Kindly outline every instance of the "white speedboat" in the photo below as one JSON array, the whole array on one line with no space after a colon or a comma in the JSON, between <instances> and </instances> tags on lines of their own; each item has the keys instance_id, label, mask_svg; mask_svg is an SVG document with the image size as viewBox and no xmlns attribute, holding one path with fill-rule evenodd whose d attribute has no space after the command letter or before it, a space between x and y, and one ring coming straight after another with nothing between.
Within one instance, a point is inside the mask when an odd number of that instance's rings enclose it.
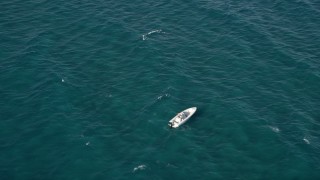
<instances>
[{"instance_id":1,"label":"white speedboat","mask_svg":"<svg viewBox=\"0 0 320 180\"><path fill-rule=\"evenodd\" d=\"M174 117L170 120L168 125L172 128L177 128L181 125L183 124L196 112L197 108L196 107L192 107L190 108L189 108L179 113Z\"/></svg>"}]
</instances>

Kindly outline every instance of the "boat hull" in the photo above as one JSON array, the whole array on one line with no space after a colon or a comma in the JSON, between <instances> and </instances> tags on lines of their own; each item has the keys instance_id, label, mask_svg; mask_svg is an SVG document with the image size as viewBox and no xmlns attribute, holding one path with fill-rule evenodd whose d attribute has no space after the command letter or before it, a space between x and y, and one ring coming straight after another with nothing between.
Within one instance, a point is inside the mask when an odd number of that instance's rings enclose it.
<instances>
[{"instance_id":1,"label":"boat hull","mask_svg":"<svg viewBox=\"0 0 320 180\"><path fill-rule=\"evenodd\" d=\"M177 114L177 115L170 120L168 126L169 124L169 127L173 128L177 128L183 124L190 119L191 116L196 112L197 108L196 107L193 107L186 109Z\"/></svg>"}]
</instances>

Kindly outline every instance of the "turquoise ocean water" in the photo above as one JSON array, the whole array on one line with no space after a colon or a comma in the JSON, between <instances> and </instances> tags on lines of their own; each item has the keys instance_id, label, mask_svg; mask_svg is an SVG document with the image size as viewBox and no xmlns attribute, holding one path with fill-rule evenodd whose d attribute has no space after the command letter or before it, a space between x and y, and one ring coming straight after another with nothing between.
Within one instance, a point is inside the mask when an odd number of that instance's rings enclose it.
<instances>
[{"instance_id":1,"label":"turquoise ocean water","mask_svg":"<svg viewBox=\"0 0 320 180\"><path fill-rule=\"evenodd\" d=\"M233 0L162 0L156 1L130 0L11 0L2 0L0 4L0 180L113 179L292 179L320 179L320 2L316 0L269 0L265 1ZM197 113L184 125L177 129L169 129L166 124L177 112L193 106L199 107Z\"/></svg>"}]
</instances>

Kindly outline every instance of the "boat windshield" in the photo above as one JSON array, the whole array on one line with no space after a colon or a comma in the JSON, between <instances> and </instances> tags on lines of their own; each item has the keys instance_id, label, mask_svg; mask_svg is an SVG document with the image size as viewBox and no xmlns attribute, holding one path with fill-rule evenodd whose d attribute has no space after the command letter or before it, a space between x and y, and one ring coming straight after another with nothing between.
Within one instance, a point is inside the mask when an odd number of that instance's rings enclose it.
<instances>
[{"instance_id":1,"label":"boat windshield","mask_svg":"<svg viewBox=\"0 0 320 180\"><path fill-rule=\"evenodd\" d=\"M183 119L187 117L187 113L183 112L181 114L181 118Z\"/></svg>"}]
</instances>

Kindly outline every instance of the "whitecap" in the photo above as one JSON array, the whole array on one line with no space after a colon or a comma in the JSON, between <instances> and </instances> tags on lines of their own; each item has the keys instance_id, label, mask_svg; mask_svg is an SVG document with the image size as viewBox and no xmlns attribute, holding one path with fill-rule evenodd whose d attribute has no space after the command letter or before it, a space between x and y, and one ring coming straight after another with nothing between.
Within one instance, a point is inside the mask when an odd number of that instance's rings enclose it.
<instances>
[{"instance_id":1,"label":"whitecap","mask_svg":"<svg viewBox=\"0 0 320 180\"><path fill-rule=\"evenodd\" d=\"M150 35L154 33L166 33L161 31L163 30L160 29L158 30L154 30L142 35L142 40L147 40L148 39L148 35Z\"/></svg>"},{"instance_id":2,"label":"whitecap","mask_svg":"<svg viewBox=\"0 0 320 180\"><path fill-rule=\"evenodd\" d=\"M280 131L279 128L271 126L270 127L274 132L278 133Z\"/></svg>"},{"instance_id":3,"label":"whitecap","mask_svg":"<svg viewBox=\"0 0 320 180\"><path fill-rule=\"evenodd\" d=\"M178 167L169 163L165 166L169 167L178 168Z\"/></svg>"},{"instance_id":4,"label":"whitecap","mask_svg":"<svg viewBox=\"0 0 320 180\"><path fill-rule=\"evenodd\" d=\"M159 29L161 30L154 30L147 33L149 35L155 33L159 33L163 30Z\"/></svg>"},{"instance_id":5,"label":"whitecap","mask_svg":"<svg viewBox=\"0 0 320 180\"><path fill-rule=\"evenodd\" d=\"M89 140L86 144L87 147L90 143Z\"/></svg>"},{"instance_id":6,"label":"whitecap","mask_svg":"<svg viewBox=\"0 0 320 180\"><path fill-rule=\"evenodd\" d=\"M65 82L65 81L62 77L61 82Z\"/></svg>"},{"instance_id":7,"label":"whitecap","mask_svg":"<svg viewBox=\"0 0 320 180\"><path fill-rule=\"evenodd\" d=\"M141 165L140 165L134 168L133 171L134 172L138 170L144 170L146 167L147 166L143 164Z\"/></svg>"},{"instance_id":8,"label":"whitecap","mask_svg":"<svg viewBox=\"0 0 320 180\"><path fill-rule=\"evenodd\" d=\"M310 144L310 142L306 137L302 139L304 140L307 144Z\"/></svg>"}]
</instances>

